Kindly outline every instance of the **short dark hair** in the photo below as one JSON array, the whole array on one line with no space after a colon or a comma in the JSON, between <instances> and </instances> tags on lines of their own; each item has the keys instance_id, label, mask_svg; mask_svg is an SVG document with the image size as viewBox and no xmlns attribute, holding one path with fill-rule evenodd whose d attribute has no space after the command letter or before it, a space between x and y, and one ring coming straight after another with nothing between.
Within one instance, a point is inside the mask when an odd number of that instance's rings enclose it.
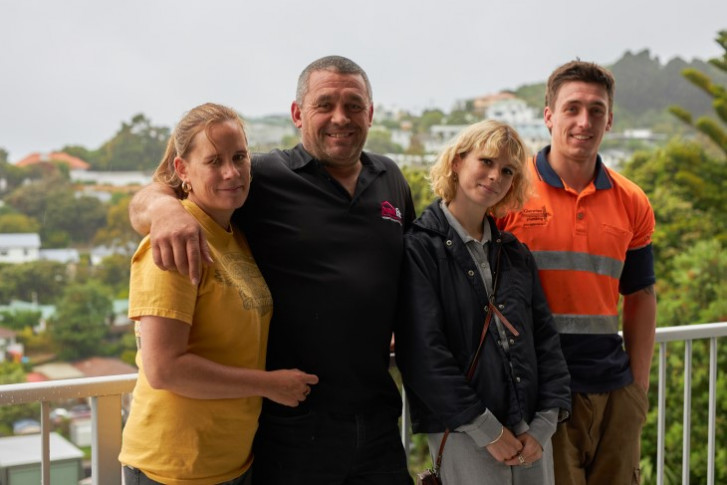
<instances>
[{"instance_id":1,"label":"short dark hair","mask_svg":"<svg viewBox=\"0 0 727 485\"><path fill-rule=\"evenodd\" d=\"M349 59L341 56L332 55L321 58L310 63L302 72L299 76L296 93L296 103L300 106L302 106L304 98L308 91L309 85L309 79L312 72L326 70L337 72L341 74L348 74L361 75L365 84L370 103L372 100L372 89L367 75L363 69L357 64Z\"/></svg>"},{"instance_id":2,"label":"short dark hair","mask_svg":"<svg viewBox=\"0 0 727 485\"><path fill-rule=\"evenodd\" d=\"M545 98L545 105L553 110L558 93L563 84L570 82L582 82L599 85L604 87L607 93L609 111L612 111L615 86L615 80L611 72L601 66L593 63L576 60L565 64L555 69L548 79Z\"/></svg>"}]
</instances>

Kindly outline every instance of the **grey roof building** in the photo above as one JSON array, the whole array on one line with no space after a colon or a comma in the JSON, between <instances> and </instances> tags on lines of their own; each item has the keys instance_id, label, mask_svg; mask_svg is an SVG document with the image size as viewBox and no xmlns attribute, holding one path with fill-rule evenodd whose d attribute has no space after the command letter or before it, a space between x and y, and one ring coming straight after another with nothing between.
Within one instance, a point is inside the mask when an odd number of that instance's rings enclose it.
<instances>
[{"instance_id":1,"label":"grey roof building","mask_svg":"<svg viewBox=\"0 0 727 485\"><path fill-rule=\"evenodd\" d=\"M0 485L36 485L41 482L41 453L42 447L40 434L15 436L0 438ZM71 443L56 433L51 433L49 437L51 466L50 473L51 483L58 484L77 484L82 478L82 466L83 452Z\"/></svg>"},{"instance_id":2,"label":"grey roof building","mask_svg":"<svg viewBox=\"0 0 727 485\"><path fill-rule=\"evenodd\" d=\"M39 252L41 244L39 233L2 233L0 236L0 262L5 263L21 263L35 261L39 260Z\"/></svg>"}]
</instances>

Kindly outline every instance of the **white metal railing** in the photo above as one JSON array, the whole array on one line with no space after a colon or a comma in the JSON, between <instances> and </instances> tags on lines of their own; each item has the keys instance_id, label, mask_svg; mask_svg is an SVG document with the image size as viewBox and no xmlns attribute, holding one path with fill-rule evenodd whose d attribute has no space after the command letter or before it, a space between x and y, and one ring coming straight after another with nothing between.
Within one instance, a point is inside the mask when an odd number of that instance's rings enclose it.
<instances>
[{"instance_id":1,"label":"white metal railing","mask_svg":"<svg viewBox=\"0 0 727 485\"><path fill-rule=\"evenodd\" d=\"M727 336L727 322L658 328L656 334L656 342L659 348L658 357L658 407L657 430L657 485L664 485L664 465L666 414L666 351L668 342L685 341L684 370L683 436L682 453L682 485L688 485L690 472L691 403L692 342L696 340L708 339L710 351L709 367L708 430L707 465L707 485L715 485L715 461L716 453L715 438L716 434L717 366L717 339Z\"/></svg>"},{"instance_id":2,"label":"white metal railing","mask_svg":"<svg viewBox=\"0 0 727 485\"><path fill-rule=\"evenodd\" d=\"M92 456L91 460L93 485L121 484L121 470L118 458L121 442L121 429L122 425L121 408L121 396L132 391L136 381L136 373L116 376L84 378L8 385L0 386L0 405L10 405L41 402L41 433L42 449L41 472L41 485L50 485L50 459L49 438L51 429L50 414L50 402L90 397L92 413Z\"/></svg>"},{"instance_id":3,"label":"white metal railing","mask_svg":"<svg viewBox=\"0 0 727 485\"><path fill-rule=\"evenodd\" d=\"M691 431L691 380L692 358L692 341L709 339L710 352L709 369L709 383L707 485L715 485L715 466L716 448L715 444L716 428L716 410L717 360L717 339L727 336L727 322L656 328L655 342L658 347L658 399L656 485L664 485L665 472L664 463L666 419L666 351L668 342L685 341L684 367L685 365L683 429L682 485L689 485L690 459L689 455ZM410 418L408 412L405 392L402 390L403 402L401 437L407 451L410 449Z\"/></svg>"},{"instance_id":4,"label":"white metal railing","mask_svg":"<svg viewBox=\"0 0 727 485\"><path fill-rule=\"evenodd\" d=\"M0 386L0 405L10 405L37 402L41 402L41 428L42 442L41 485L50 485L50 454L49 445L50 423L50 403L67 399L91 397L92 407L92 483L96 485L121 484L121 470L117 459L121 444L121 401L123 394L131 392L136 380L136 373L121 376L71 379L38 383L29 383ZM664 455L666 416L666 351L668 342L685 341L684 422L682 484L689 484L689 444L690 440L692 345L693 340L709 339L710 349L709 372L708 447L708 485L714 485L716 448L715 444L716 424L717 339L727 336L727 322L658 328L656 332L656 343L658 347L658 409L657 432L657 484L664 485ZM410 425L406 396L403 392L402 427L401 436L408 452L410 442L409 431Z\"/></svg>"}]
</instances>

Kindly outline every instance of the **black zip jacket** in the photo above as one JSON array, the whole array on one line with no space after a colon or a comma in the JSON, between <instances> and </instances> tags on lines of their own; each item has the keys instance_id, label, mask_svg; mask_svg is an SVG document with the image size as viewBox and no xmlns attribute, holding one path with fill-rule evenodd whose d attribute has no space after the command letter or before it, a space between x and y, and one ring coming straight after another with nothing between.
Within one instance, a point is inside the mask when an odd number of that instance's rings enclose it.
<instances>
[{"instance_id":1,"label":"black zip jacket","mask_svg":"<svg viewBox=\"0 0 727 485\"><path fill-rule=\"evenodd\" d=\"M440 432L469 423L488 408L502 424L511 429L522 420L529 424L536 411L556 408L570 412L570 378L560 346L559 337L552 324L552 317L539 281L536 265L529 250L510 233L498 231L493 219L487 218L493 234L488 256L494 279L499 279L493 302L520 334L516 336L506 329L510 349L508 358L500 342L500 337L493 319L472 381L467 383L465 375L476 350L487 313L488 302L485 285L472 258L463 241L447 221L437 200L428 207L405 236L405 254L401 285L401 317L396 333L396 358L409 398L414 433ZM497 254L501 247L499 275L495 274Z\"/></svg>"}]
</instances>

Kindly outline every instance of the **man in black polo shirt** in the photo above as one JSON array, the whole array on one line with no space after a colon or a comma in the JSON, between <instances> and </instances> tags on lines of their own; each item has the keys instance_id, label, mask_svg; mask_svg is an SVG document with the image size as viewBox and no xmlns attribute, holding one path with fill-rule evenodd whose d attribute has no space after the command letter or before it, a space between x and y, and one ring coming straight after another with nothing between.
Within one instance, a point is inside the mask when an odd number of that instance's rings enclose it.
<instances>
[{"instance_id":1,"label":"man in black polo shirt","mask_svg":"<svg viewBox=\"0 0 727 485\"><path fill-rule=\"evenodd\" d=\"M299 369L319 377L307 400L294 409L265 401L256 443L254 478L256 484L410 484L397 424L400 408L400 398L388 371L389 344L394 324L403 232L415 215L408 185L392 160L362 151L373 116L372 90L364 70L346 58L331 56L314 61L301 74L291 114L303 142L295 148L257 156L253 160L254 181L246 204L233 216L233 222L243 229L273 296L274 310L268 347L267 369ZM193 221L162 198L168 198L158 186L147 187L134 198L130 212L133 225L141 232L151 229L157 264L166 268L176 268L196 279L199 273L198 248L206 245Z\"/></svg>"}]
</instances>

